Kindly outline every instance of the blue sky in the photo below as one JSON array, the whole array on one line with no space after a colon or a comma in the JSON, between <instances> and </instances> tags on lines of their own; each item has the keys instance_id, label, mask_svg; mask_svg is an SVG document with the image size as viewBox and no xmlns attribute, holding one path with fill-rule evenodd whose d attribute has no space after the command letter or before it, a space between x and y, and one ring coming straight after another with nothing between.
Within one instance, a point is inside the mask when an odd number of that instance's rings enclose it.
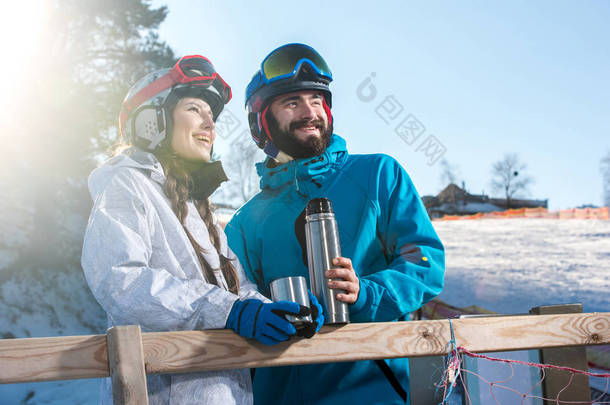
<instances>
[{"instance_id":1,"label":"blue sky","mask_svg":"<svg viewBox=\"0 0 610 405\"><path fill-rule=\"evenodd\" d=\"M399 160L411 176L420 194L435 194L441 189L439 157L457 166L469 192L490 194L491 165L508 152L516 153L528 166L526 172L536 180L526 197L548 200L551 209L571 208L585 203L602 204L602 188L599 161L610 149L610 2L604 1L513 1L509 2L457 1L389 1L374 5L370 2L302 2L154 1L154 5L166 4L171 12L160 28L160 36L170 44L178 54L205 54L233 88L234 98L227 108L239 121L239 132L247 127L242 102L245 86L265 55L277 46L290 42L304 42L316 48L326 59L333 72L333 111L336 133L346 138L350 153L386 153ZM403 121L412 122L414 117L424 129L401 138L394 129ZM358 94L358 86L369 77L377 95L370 101L363 101L362 94L371 95L369 86Z\"/></svg>"}]
</instances>

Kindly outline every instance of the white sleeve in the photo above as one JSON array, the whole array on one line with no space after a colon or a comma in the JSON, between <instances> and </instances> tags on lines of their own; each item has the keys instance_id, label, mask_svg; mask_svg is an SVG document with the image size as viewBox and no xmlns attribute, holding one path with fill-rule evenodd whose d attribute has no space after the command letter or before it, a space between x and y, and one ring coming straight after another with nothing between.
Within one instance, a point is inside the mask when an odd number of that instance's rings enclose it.
<instances>
[{"instance_id":1,"label":"white sleeve","mask_svg":"<svg viewBox=\"0 0 610 405\"><path fill-rule=\"evenodd\" d=\"M145 192L129 174L117 173L97 198L90 217L83 245L82 264L87 281L96 299L111 318L114 325L138 324L146 331L185 330L224 328L231 308L237 297L232 293L199 279L180 278L162 268L154 268L149 266L152 250L150 211L153 205L147 203Z\"/></svg>"}]
</instances>

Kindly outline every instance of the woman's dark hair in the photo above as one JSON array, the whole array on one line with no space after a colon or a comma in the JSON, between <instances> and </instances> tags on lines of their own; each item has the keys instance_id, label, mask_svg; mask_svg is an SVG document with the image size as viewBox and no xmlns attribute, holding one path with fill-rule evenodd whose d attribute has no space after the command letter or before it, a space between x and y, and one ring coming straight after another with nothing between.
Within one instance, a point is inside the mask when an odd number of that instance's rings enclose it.
<instances>
[{"instance_id":1,"label":"woman's dark hair","mask_svg":"<svg viewBox=\"0 0 610 405\"><path fill-rule=\"evenodd\" d=\"M166 176L166 180L163 188L166 195L170 200L172 208L183 227L197 255L205 278L209 283L219 285L211 267L203 255L204 250L194 238L186 226L186 219L188 212L187 202L189 195L190 184L192 180L186 167L186 162L171 149L170 142L164 142L154 153L164 168ZM223 255L221 251L221 241L218 228L214 223L214 219L211 209L209 199L203 200L193 200L194 204L207 228L211 242L216 249L219 256L221 270L230 291L237 295L239 290L239 280L237 272L230 259Z\"/></svg>"}]
</instances>

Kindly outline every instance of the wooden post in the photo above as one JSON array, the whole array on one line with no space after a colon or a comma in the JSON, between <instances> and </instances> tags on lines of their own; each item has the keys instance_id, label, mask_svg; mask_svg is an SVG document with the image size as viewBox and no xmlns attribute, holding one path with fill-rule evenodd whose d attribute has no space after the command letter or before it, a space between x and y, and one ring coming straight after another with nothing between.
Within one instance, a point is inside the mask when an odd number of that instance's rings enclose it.
<instances>
[{"instance_id":1,"label":"wooden post","mask_svg":"<svg viewBox=\"0 0 610 405\"><path fill-rule=\"evenodd\" d=\"M426 357L415 357L409 358L409 380L410 388L409 393L411 405L438 404L442 402L443 390L437 389L436 385L442 380L442 375L445 369L444 357L440 356L428 356Z\"/></svg>"},{"instance_id":2,"label":"wooden post","mask_svg":"<svg viewBox=\"0 0 610 405\"><path fill-rule=\"evenodd\" d=\"M123 326L111 327L107 332L107 337L108 359L110 375L112 381L113 399L115 405L148 405L146 378L141 332L140 327L131 325L132 326Z\"/></svg>"},{"instance_id":3,"label":"wooden post","mask_svg":"<svg viewBox=\"0 0 610 405\"><path fill-rule=\"evenodd\" d=\"M561 401L590 402L591 400L589 377L585 375L579 374L572 375L565 371L545 369L545 378L542 385L544 398L557 399ZM585 346L577 347L551 348L539 350L540 354L541 363L573 368L584 371L588 371L588 366ZM529 312L538 315L544 315L574 313L582 313L582 304L568 304L564 305L554 305L534 307Z\"/></svg>"}]
</instances>

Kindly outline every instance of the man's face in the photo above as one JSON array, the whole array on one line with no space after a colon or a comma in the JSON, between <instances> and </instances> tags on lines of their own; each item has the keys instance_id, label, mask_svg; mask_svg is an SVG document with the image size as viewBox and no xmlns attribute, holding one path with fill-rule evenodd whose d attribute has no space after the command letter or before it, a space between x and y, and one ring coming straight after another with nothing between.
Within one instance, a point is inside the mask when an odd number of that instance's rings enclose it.
<instances>
[{"instance_id":1,"label":"man's face","mask_svg":"<svg viewBox=\"0 0 610 405\"><path fill-rule=\"evenodd\" d=\"M282 151L295 158L311 157L322 153L330 143L331 132L328 122L328 118L323 106L324 101L322 92L305 90L280 95L274 99L270 105L269 128L275 145Z\"/></svg>"}]
</instances>

